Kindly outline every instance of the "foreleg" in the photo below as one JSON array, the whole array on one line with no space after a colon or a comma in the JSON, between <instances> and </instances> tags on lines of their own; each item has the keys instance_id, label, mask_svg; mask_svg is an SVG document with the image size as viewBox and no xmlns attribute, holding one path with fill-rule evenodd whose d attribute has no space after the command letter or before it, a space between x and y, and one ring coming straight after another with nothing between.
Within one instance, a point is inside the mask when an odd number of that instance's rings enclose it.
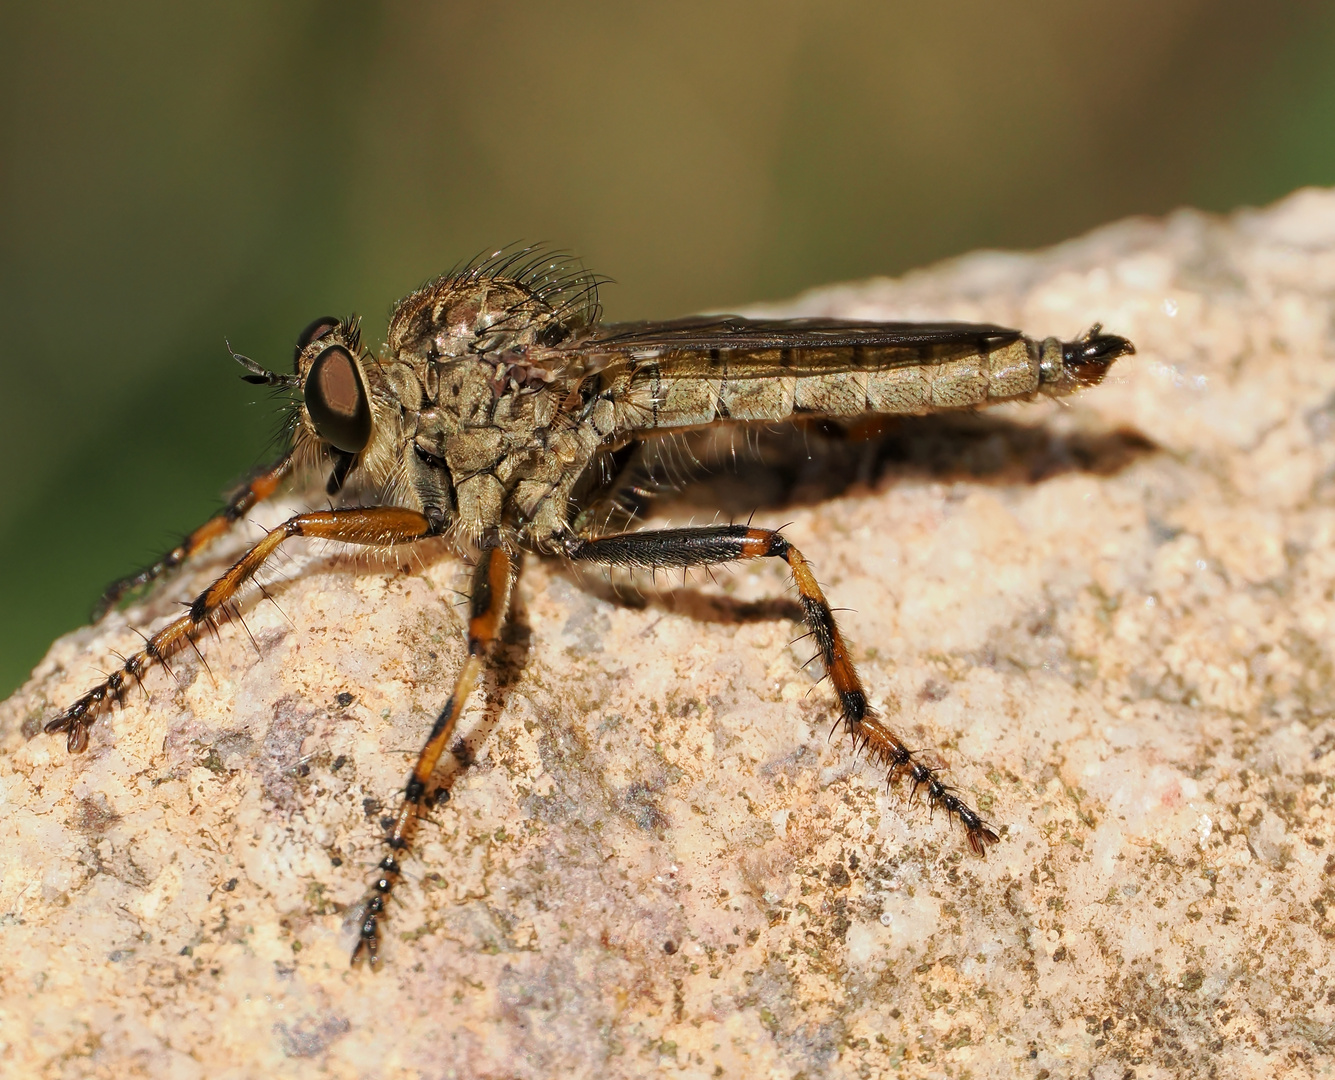
<instances>
[{"instance_id":1,"label":"foreleg","mask_svg":"<svg viewBox=\"0 0 1335 1080\"><path fill-rule=\"evenodd\" d=\"M296 536L319 538L369 546L390 546L414 541L431 535L432 527L427 518L416 511L393 507L335 509L297 515L269 532L192 602L188 610L149 638L142 649L126 659L123 665L45 726L45 732L67 731L67 750L76 753L86 749L90 725L113 702L123 701L132 681L140 682L145 672L155 664L161 663L195 639L203 629L211 624L242 587L288 538Z\"/></svg>"},{"instance_id":2,"label":"foreleg","mask_svg":"<svg viewBox=\"0 0 1335 1080\"><path fill-rule=\"evenodd\" d=\"M291 474L293 467L292 455L288 454L253 477L228 503L224 509L187 535L180 543L149 566L114 582L108 587L92 610L91 620L96 622L128 593L152 582L191 557L213 540L227 532L238 520L260 502L271 497Z\"/></svg>"}]
</instances>

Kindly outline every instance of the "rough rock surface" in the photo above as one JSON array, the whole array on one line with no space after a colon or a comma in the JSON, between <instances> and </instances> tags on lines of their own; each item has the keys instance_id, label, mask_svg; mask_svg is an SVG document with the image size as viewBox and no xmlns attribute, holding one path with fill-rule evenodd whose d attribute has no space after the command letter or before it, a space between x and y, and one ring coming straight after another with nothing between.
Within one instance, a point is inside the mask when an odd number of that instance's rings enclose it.
<instances>
[{"instance_id":1,"label":"rough rock surface","mask_svg":"<svg viewBox=\"0 0 1335 1080\"><path fill-rule=\"evenodd\" d=\"M774 313L990 320L1069 337L1097 320L1139 346L1106 383L1074 400L900 423L859 442L807 431L811 452L728 475L657 510L656 522L758 512L806 551L838 607L874 701L915 744L937 747L952 779L1004 833L985 861L968 855L959 828L912 804L830 732L831 694L802 668L810 646L794 644L783 566L755 564L639 596L530 557L495 677L467 710L461 745L393 910L383 972L349 971L347 916L380 853L381 820L461 661L460 559L442 547L392 565L296 544L264 601L213 640L147 680L148 694L94 729L90 752L75 759L36 729L235 551L226 547L147 603L61 639L0 714L0 1072L13 1077L584 1077L1049 1076L1330 1075L1335 1033L1335 738L1331 648L1335 603L1335 193L1305 191L1266 211L1123 222L1037 255L980 253L908 277L813 292Z\"/></svg>"}]
</instances>

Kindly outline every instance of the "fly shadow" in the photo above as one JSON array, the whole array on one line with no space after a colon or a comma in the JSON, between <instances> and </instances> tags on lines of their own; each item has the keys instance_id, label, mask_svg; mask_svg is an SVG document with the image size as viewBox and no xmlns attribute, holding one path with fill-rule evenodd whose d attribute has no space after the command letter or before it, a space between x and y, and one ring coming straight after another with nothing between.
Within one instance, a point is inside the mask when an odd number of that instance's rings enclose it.
<instances>
[{"instance_id":1,"label":"fly shadow","mask_svg":"<svg viewBox=\"0 0 1335 1080\"><path fill-rule=\"evenodd\" d=\"M856 489L880 491L905 482L965 483L995 486L1035 485L1060 475L1076 472L1108 477L1161 450L1151 439L1130 426L1103 431L1064 430L1045 424L1027 424L990 413L961 412L905 417L877 417L865 424L813 421L784 430L743 431L729 444L712 433L691 450L700 472L681 486L673 502L696 511L707 504L722 515L743 517L757 511L812 506L847 494Z\"/></svg>"},{"instance_id":2,"label":"fly shadow","mask_svg":"<svg viewBox=\"0 0 1335 1080\"><path fill-rule=\"evenodd\" d=\"M599 519L601 532L637 528L651 511L668 512L674 518L746 521L758 514L816 505L856 491L881 492L901 483L975 484L998 487L1035 485L1066 473L1113 476L1162 449L1141 431L1125 426L1104 430L1064 430L1056 425L1020 422L994 413L961 411L909 417L879 417L847 423L821 419L780 426L740 426L681 434L624 449L603 468L607 488L617 487L619 498ZM788 597L749 603L692 588L644 589L643 581L580 576L581 587L603 598L627 607L661 606L706 622L750 622L786 618L802 621L802 608Z\"/></svg>"}]
</instances>

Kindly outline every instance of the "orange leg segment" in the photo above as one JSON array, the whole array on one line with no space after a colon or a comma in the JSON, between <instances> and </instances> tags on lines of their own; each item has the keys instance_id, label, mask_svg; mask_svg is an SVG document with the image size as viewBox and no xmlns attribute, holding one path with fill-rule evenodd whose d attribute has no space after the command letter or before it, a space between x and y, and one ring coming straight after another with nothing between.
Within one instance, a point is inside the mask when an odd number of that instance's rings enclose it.
<instances>
[{"instance_id":1,"label":"orange leg segment","mask_svg":"<svg viewBox=\"0 0 1335 1080\"><path fill-rule=\"evenodd\" d=\"M391 852L379 863L377 875L363 901L359 936L350 959L354 965L365 957L373 971L379 964L381 924L390 894L402 875L401 861L407 853L419 821L428 784L454 732L461 713L482 670L487 651L500 632L507 611L515 570L514 560L503 548L485 549L475 571L470 602L468 653L447 704L437 717L406 784L400 809L385 841Z\"/></svg>"},{"instance_id":2,"label":"orange leg segment","mask_svg":"<svg viewBox=\"0 0 1335 1080\"><path fill-rule=\"evenodd\" d=\"M156 663L161 663L196 638L202 630L211 625L237 593L286 539L296 536L319 538L369 546L389 546L412 542L432 534L432 526L426 517L415 511L394 507L336 509L297 515L270 531L192 603L186 613L169 623L147 640L143 649L127 658L122 666L44 726L47 732L67 731L67 749L75 754L87 748L89 728L99 715L114 702L123 701L132 681L141 683L144 673Z\"/></svg>"},{"instance_id":3,"label":"orange leg segment","mask_svg":"<svg viewBox=\"0 0 1335 1080\"><path fill-rule=\"evenodd\" d=\"M778 532L739 525L729 525L643 531L592 539L568 538L564 552L573 560L650 569L678 568L709 565L743 559L772 557L784 559L790 568L807 625L817 643L822 662L839 699L843 724L857 747L866 750L873 761L886 769L890 781L907 776L914 790L925 790L930 806L940 807L964 826L970 848L980 856L1000 838L973 810L901 741L900 737L873 712L832 612L804 556Z\"/></svg>"},{"instance_id":4,"label":"orange leg segment","mask_svg":"<svg viewBox=\"0 0 1335 1080\"><path fill-rule=\"evenodd\" d=\"M228 503L224 509L194 530L177 545L152 564L111 584L93 608L90 619L95 622L116 605L129 593L150 583L186 561L213 540L226 532L258 503L273 496L293 471L292 456L288 454L252 477Z\"/></svg>"}]
</instances>

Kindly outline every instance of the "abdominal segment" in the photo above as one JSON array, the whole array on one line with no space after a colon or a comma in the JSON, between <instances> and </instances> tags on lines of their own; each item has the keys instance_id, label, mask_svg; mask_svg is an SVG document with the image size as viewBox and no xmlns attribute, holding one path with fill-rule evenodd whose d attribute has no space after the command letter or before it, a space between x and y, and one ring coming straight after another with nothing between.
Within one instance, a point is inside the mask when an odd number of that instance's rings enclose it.
<instances>
[{"instance_id":1,"label":"abdominal segment","mask_svg":"<svg viewBox=\"0 0 1335 1080\"><path fill-rule=\"evenodd\" d=\"M626 433L665 428L702 426L722 420L783 421L800 414L841 417L875 414L919 414L980 406L1005 400L1031 397L1039 388L1039 358L1027 339L1017 338L988 351L952 347L749 351L735 359L728 350L673 355L641 361L632 369L618 371L602 396L615 407L615 428Z\"/></svg>"}]
</instances>

